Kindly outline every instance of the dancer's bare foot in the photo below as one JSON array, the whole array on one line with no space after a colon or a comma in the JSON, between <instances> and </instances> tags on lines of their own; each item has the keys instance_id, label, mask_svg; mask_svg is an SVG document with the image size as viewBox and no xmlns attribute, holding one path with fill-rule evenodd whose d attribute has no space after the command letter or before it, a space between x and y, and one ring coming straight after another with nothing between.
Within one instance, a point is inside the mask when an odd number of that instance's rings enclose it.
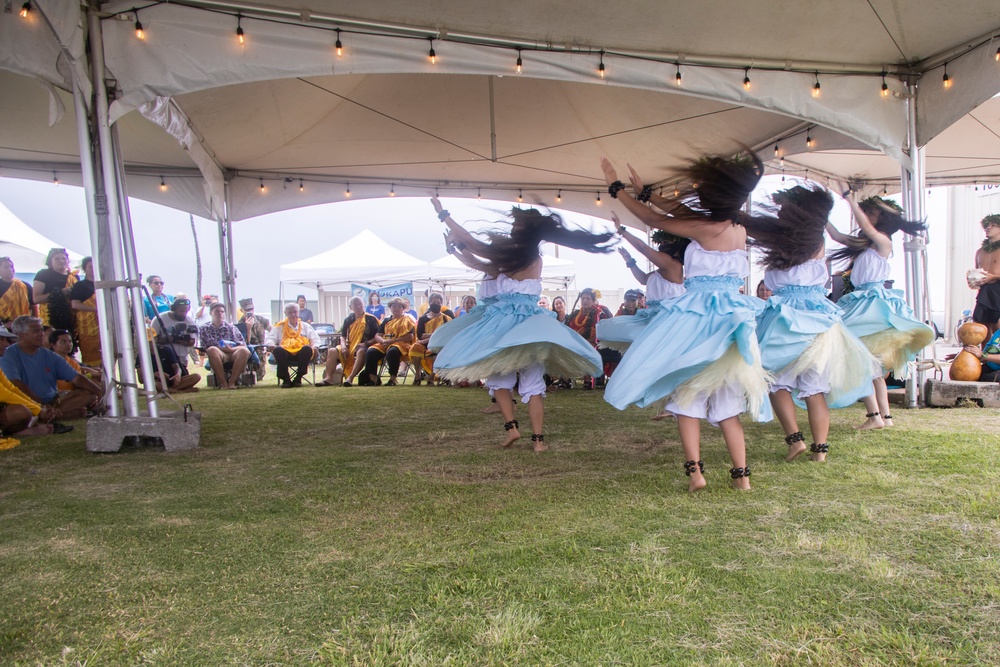
<instances>
[{"instance_id":1,"label":"dancer's bare foot","mask_svg":"<svg viewBox=\"0 0 1000 667\"><path fill-rule=\"evenodd\" d=\"M488 414L499 413L500 409L499 405L495 403L491 403L488 407L481 409L481 413Z\"/></svg>"},{"instance_id":2,"label":"dancer's bare foot","mask_svg":"<svg viewBox=\"0 0 1000 667\"><path fill-rule=\"evenodd\" d=\"M517 440L521 437L518 428L518 424L517 420L512 420L505 423L504 426L506 433L506 438L502 445L503 448L509 448Z\"/></svg>"},{"instance_id":3,"label":"dancer's bare foot","mask_svg":"<svg viewBox=\"0 0 1000 667\"><path fill-rule=\"evenodd\" d=\"M882 418L886 428L894 426L893 425L893 420L891 416L887 414Z\"/></svg>"},{"instance_id":4,"label":"dancer's bare foot","mask_svg":"<svg viewBox=\"0 0 1000 667\"><path fill-rule=\"evenodd\" d=\"M695 471L690 475L689 484L689 492L692 493L702 490L706 487L707 483L702 473Z\"/></svg>"},{"instance_id":5,"label":"dancer's bare foot","mask_svg":"<svg viewBox=\"0 0 1000 667\"><path fill-rule=\"evenodd\" d=\"M856 428L858 430L868 430L881 429L885 427L885 422L879 413L868 413L873 415L867 417L866 421Z\"/></svg>"},{"instance_id":6,"label":"dancer's bare foot","mask_svg":"<svg viewBox=\"0 0 1000 667\"><path fill-rule=\"evenodd\" d=\"M751 473L750 466L741 467L735 467L730 469L730 472L732 480L732 488L735 490L750 490L751 487L749 478Z\"/></svg>"},{"instance_id":7,"label":"dancer's bare foot","mask_svg":"<svg viewBox=\"0 0 1000 667\"><path fill-rule=\"evenodd\" d=\"M798 441L789 445L785 461L790 462L794 460L808 449L803 441Z\"/></svg>"},{"instance_id":8,"label":"dancer's bare foot","mask_svg":"<svg viewBox=\"0 0 1000 667\"><path fill-rule=\"evenodd\" d=\"M544 442L544 436L539 434L533 434L531 439L533 443L533 449L535 453L543 452L548 450L547 446Z\"/></svg>"},{"instance_id":9,"label":"dancer's bare foot","mask_svg":"<svg viewBox=\"0 0 1000 667\"><path fill-rule=\"evenodd\" d=\"M736 479L732 480L732 488L736 490L751 490L750 480L746 477Z\"/></svg>"},{"instance_id":10,"label":"dancer's bare foot","mask_svg":"<svg viewBox=\"0 0 1000 667\"><path fill-rule=\"evenodd\" d=\"M814 453L810 455L810 460L814 462L825 462L827 453L823 452L817 452L819 453Z\"/></svg>"}]
</instances>

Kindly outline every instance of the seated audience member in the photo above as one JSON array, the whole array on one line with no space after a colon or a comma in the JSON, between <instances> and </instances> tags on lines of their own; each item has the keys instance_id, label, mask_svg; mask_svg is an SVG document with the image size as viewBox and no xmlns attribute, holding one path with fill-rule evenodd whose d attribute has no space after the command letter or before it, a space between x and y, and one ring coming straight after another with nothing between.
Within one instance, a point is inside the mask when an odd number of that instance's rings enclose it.
<instances>
[{"instance_id":1,"label":"seated audience member","mask_svg":"<svg viewBox=\"0 0 1000 667\"><path fill-rule=\"evenodd\" d=\"M28 315L31 311L31 294L30 287L22 281L16 278L13 260L9 257L0 257L0 322L10 322L22 315Z\"/></svg>"},{"instance_id":2,"label":"seated audience member","mask_svg":"<svg viewBox=\"0 0 1000 667\"><path fill-rule=\"evenodd\" d=\"M475 296L471 295L468 295L463 298L461 307L456 312L456 317L460 317L466 314L477 306L477 301Z\"/></svg>"},{"instance_id":3,"label":"seated audience member","mask_svg":"<svg viewBox=\"0 0 1000 667\"><path fill-rule=\"evenodd\" d=\"M268 318L255 314L255 307L251 297L238 301L243 314L235 327L243 334L247 345L251 351L251 364L256 373L258 381L262 380L266 372L266 364L269 354L264 346L267 333L271 330L271 324Z\"/></svg>"},{"instance_id":4,"label":"seated audience member","mask_svg":"<svg viewBox=\"0 0 1000 667\"><path fill-rule=\"evenodd\" d=\"M57 329L48 336L51 344L50 348L59 355L77 372L92 380L100 382L101 370L83 366L72 357L74 347L70 332L62 329ZM71 382L64 380L59 380L56 387L61 391L72 391L74 388Z\"/></svg>"},{"instance_id":5,"label":"seated audience member","mask_svg":"<svg viewBox=\"0 0 1000 667\"><path fill-rule=\"evenodd\" d=\"M188 392L193 393L199 391L196 385L201 381L201 375L188 372L186 364L182 364L177 355L172 344L158 344L151 342L151 349L159 361L153 359L153 369L158 378L158 385L160 390L166 393L175 392ZM137 359L137 367L140 360Z\"/></svg>"},{"instance_id":6,"label":"seated audience member","mask_svg":"<svg viewBox=\"0 0 1000 667\"><path fill-rule=\"evenodd\" d=\"M0 370L0 449L7 449L3 445L18 444L15 440L12 444L6 439L35 435L46 435L54 432L54 427L51 422L54 418L53 410L32 400L10 382L4 373ZM61 427L59 432L66 432L73 427Z\"/></svg>"},{"instance_id":7,"label":"seated audience member","mask_svg":"<svg viewBox=\"0 0 1000 667\"><path fill-rule=\"evenodd\" d=\"M152 321L157 313L164 313L168 311L175 297L163 292L165 283L161 277L156 275L150 275L146 281L150 288L150 293L149 297L143 297L143 308L146 319Z\"/></svg>"},{"instance_id":8,"label":"seated audience member","mask_svg":"<svg viewBox=\"0 0 1000 667\"><path fill-rule=\"evenodd\" d=\"M624 299L615 316L620 316L624 315L628 316L635 315L639 309L638 300L638 294L636 290L629 289L625 292Z\"/></svg>"},{"instance_id":9,"label":"seated audience member","mask_svg":"<svg viewBox=\"0 0 1000 667\"><path fill-rule=\"evenodd\" d=\"M418 321L416 329L416 342L410 347L409 356L411 365L414 370L414 385L420 385L426 372L428 376L428 385L434 385L433 361L436 354L429 352L427 348L427 343L435 330L455 317L453 312L449 309L443 308L443 295L433 291L428 297L428 308Z\"/></svg>"},{"instance_id":10,"label":"seated audience member","mask_svg":"<svg viewBox=\"0 0 1000 667\"><path fill-rule=\"evenodd\" d=\"M297 295L297 304L299 308L299 318L309 324L312 325L314 318L312 311L306 307L307 302L304 295Z\"/></svg>"},{"instance_id":11,"label":"seated audience member","mask_svg":"<svg viewBox=\"0 0 1000 667\"><path fill-rule=\"evenodd\" d=\"M612 318L612 314L609 309L598 302L599 293L590 288L586 288L579 293L579 301L580 307L567 316L566 323L597 349L596 329L599 320ZM604 375L610 376L614 369L621 360L621 354L615 350L608 348L598 349L604 363ZM583 389L593 389L595 385L594 378L584 377ZM604 383L604 377L597 378L597 386L601 387Z\"/></svg>"},{"instance_id":12,"label":"seated audience member","mask_svg":"<svg viewBox=\"0 0 1000 667\"><path fill-rule=\"evenodd\" d=\"M378 293L373 290L369 295L369 302L365 309L365 312L374 316L380 322L385 316L385 308L381 303L380 297Z\"/></svg>"},{"instance_id":13,"label":"seated audience member","mask_svg":"<svg viewBox=\"0 0 1000 667\"><path fill-rule=\"evenodd\" d=\"M211 322L199 327L199 338L201 346L204 350L216 379L216 388L235 390L239 384L239 380L247 365L251 353L242 334L235 326L224 319L225 305L216 301L210 307ZM227 381L224 368L226 363L232 363L231 375Z\"/></svg>"},{"instance_id":14,"label":"seated audience member","mask_svg":"<svg viewBox=\"0 0 1000 667\"><path fill-rule=\"evenodd\" d=\"M266 344L273 355L276 363L277 373L282 388L297 387L301 386L301 377L307 370L309 364L316 354L320 343L319 337L311 325L299 318L299 305L289 303L284 310L286 319L276 323L266 336ZM294 381L290 378L289 368L293 363L298 371Z\"/></svg>"},{"instance_id":15,"label":"seated audience member","mask_svg":"<svg viewBox=\"0 0 1000 667\"><path fill-rule=\"evenodd\" d=\"M17 337L17 343L8 348L0 359L0 368L13 385L31 400L39 404L53 408L53 419L64 418L85 418L88 409L97 408L102 396L102 387L73 369L61 356L43 347L43 329L40 319L22 315L13 322L13 331ZM66 392L60 392L57 385L59 379L71 382L73 389Z\"/></svg>"},{"instance_id":16,"label":"seated audience member","mask_svg":"<svg viewBox=\"0 0 1000 667\"><path fill-rule=\"evenodd\" d=\"M2 357L6 349L16 341L17 336L4 327L0 325L0 357Z\"/></svg>"},{"instance_id":17,"label":"seated audience member","mask_svg":"<svg viewBox=\"0 0 1000 667\"><path fill-rule=\"evenodd\" d=\"M645 309L647 308L646 297L644 293L641 289L634 289L637 295L638 307L639 310Z\"/></svg>"},{"instance_id":18,"label":"seated audience member","mask_svg":"<svg viewBox=\"0 0 1000 667\"><path fill-rule=\"evenodd\" d=\"M407 360L410 347L415 337L415 323L405 311L403 299L395 298L389 302L391 317L383 320L373 343L367 350L365 371L367 383L373 385L380 384L378 373L379 363L385 358L390 374L390 379L386 384L392 386L397 384L397 377L401 362Z\"/></svg>"},{"instance_id":19,"label":"seated audience member","mask_svg":"<svg viewBox=\"0 0 1000 667\"><path fill-rule=\"evenodd\" d=\"M345 319L340 334L340 344L328 350L323 379L317 386L330 386L338 383L335 378L335 372L338 366L342 366L343 386L351 386L354 379L364 367L364 360L367 346L374 342L379 329L379 320L373 315L368 313L361 297L355 296L350 299L349 304L351 312Z\"/></svg>"},{"instance_id":20,"label":"seated audience member","mask_svg":"<svg viewBox=\"0 0 1000 667\"><path fill-rule=\"evenodd\" d=\"M550 310L550 303L548 297L542 293L539 297L537 304L540 308L542 308L546 310Z\"/></svg>"},{"instance_id":21,"label":"seated audience member","mask_svg":"<svg viewBox=\"0 0 1000 667\"><path fill-rule=\"evenodd\" d=\"M77 274L71 271L68 253L64 248L52 248L47 255L45 268L36 273L33 280L31 292L33 303L37 305L39 316L44 325L52 325L72 331L75 327L75 319L70 305L69 296L72 287L77 280Z\"/></svg>"},{"instance_id":22,"label":"seated audience member","mask_svg":"<svg viewBox=\"0 0 1000 667\"><path fill-rule=\"evenodd\" d=\"M195 387L201 379L201 375L189 373L188 360L197 343L197 326L190 314L191 301L182 293L178 293L166 312L153 315L152 328L156 337L156 351L163 364L163 369L166 380L161 377L161 389L165 391L169 388L175 391L196 391Z\"/></svg>"}]
</instances>

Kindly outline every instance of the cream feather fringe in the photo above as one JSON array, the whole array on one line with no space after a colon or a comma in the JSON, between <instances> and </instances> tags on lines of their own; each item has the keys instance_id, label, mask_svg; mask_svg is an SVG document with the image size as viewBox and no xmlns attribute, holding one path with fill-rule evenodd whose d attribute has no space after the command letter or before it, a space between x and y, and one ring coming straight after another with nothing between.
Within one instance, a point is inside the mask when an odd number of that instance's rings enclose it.
<instances>
[{"instance_id":1,"label":"cream feather fringe","mask_svg":"<svg viewBox=\"0 0 1000 667\"><path fill-rule=\"evenodd\" d=\"M897 379L904 379L908 374L908 360L933 341L934 333L929 327L921 327L908 331L904 331L892 328L873 334L861 337L868 349L881 363L884 369L891 370Z\"/></svg>"},{"instance_id":2,"label":"cream feather fringe","mask_svg":"<svg viewBox=\"0 0 1000 667\"><path fill-rule=\"evenodd\" d=\"M631 342L623 341L599 341L597 345L598 349L610 349L615 350L623 354L629 349L632 344Z\"/></svg>"},{"instance_id":3,"label":"cream feather fringe","mask_svg":"<svg viewBox=\"0 0 1000 667\"><path fill-rule=\"evenodd\" d=\"M539 343L517 346L505 349L492 356L467 366L436 370L440 377L454 382L478 380L496 374L507 373L541 363L544 367L546 373L558 377L571 377L600 374L603 368L586 358L558 345Z\"/></svg>"},{"instance_id":4,"label":"cream feather fringe","mask_svg":"<svg viewBox=\"0 0 1000 667\"><path fill-rule=\"evenodd\" d=\"M810 370L814 370L828 379L831 396L838 396L856 389L861 378L870 379L879 375L879 362L864 345L857 344L844 325L839 322L825 332L819 334L800 356L777 375L784 375L789 372L792 377L797 377Z\"/></svg>"},{"instance_id":5,"label":"cream feather fringe","mask_svg":"<svg viewBox=\"0 0 1000 667\"><path fill-rule=\"evenodd\" d=\"M724 386L737 386L742 392L747 406L745 412L754 415L759 414L768 395L768 385L774 379L762 368L759 347L754 339L752 346L753 364L747 364L740 353L737 344L733 343L723 355L699 373L682 384L673 392L671 399L684 408L698 401L703 401L715 391Z\"/></svg>"}]
</instances>

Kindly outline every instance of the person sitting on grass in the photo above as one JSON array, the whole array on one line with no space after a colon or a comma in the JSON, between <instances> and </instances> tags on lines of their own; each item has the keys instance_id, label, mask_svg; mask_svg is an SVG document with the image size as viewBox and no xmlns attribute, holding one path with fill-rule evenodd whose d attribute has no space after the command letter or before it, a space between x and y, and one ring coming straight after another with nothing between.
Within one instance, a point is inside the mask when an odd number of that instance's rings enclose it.
<instances>
[{"instance_id":1,"label":"person sitting on grass","mask_svg":"<svg viewBox=\"0 0 1000 667\"><path fill-rule=\"evenodd\" d=\"M211 321L199 328L199 338L215 377L217 389L235 390L251 356L250 351L241 332L232 324L224 320L225 308L224 304L216 302L209 307ZM226 363L232 363L230 376L227 381L224 368Z\"/></svg>"},{"instance_id":2,"label":"person sitting on grass","mask_svg":"<svg viewBox=\"0 0 1000 667\"><path fill-rule=\"evenodd\" d=\"M410 347L414 340L416 327L414 321L405 311L404 299L394 298L388 303L392 316L383 321L375 337L375 342L367 349L365 371L367 383L371 385L381 384L378 375L380 362L385 358L390 374L390 378L386 385L391 386L397 385L397 377L402 360L407 362Z\"/></svg>"},{"instance_id":3,"label":"person sitting on grass","mask_svg":"<svg viewBox=\"0 0 1000 667\"><path fill-rule=\"evenodd\" d=\"M323 378L316 386L331 386L342 382L344 386L350 386L356 377L364 367L365 356L368 346L374 342L379 329L379 321L377 316L367 313L363 299L359 296L353 296L349 302L351 313L345 318L340 335L340 344L328 351ZM343 378L338 382L334 375L339 365L342 369Z\"/></svg>"},{"instance_id":4,"label":"person sitting on grass","mask_svg":"<svg viewBox=\"0 0 1000 667\"><path fill-rule=\"evenodd\" d=\"M54 427L51 421L54 415L52 409L35 402L14 386L0 370L0 450L7 449L20 444L15 438L34 435L46 435L54 432ZM60 433L70 431L72 427L60 426Z\"/></svg>"},{"instance_id":5,"label":"person sitting on grass","mask_svg":"<svg viewBox=\"0 0 1000 667\"><path fill-rule=\"evenodd\" d=\"M92 380L99 382L101 377L101 370L83 366L73 357L73 340L69 331L62 329L57 329L49 334L50 349L58 354L77 372ZM71 382L59 380L56 387L61 391L72 391L74 388Z\"/></svg>"},{"instance_id":6,"label":"person sitting on grass","mask_svg":"<svg viewBox=\"0 0 1000 667\"><path fill-rule=\"evenodd\" d=\"M416 331L417 342L410 348L410 361L414 371L414 386L419 385L423 380L424 374L428 376L427 382L430 387L434 384L433 362L436 353L428 350L427 345L431 336L439 327L455 318L454 313L449 309L443 308L444 296L437 292L431 292L428 298L428 308L418 321Z\"/></svg>"},{"instance_id":7,"label":"person sitting on grass","mask_svg":"<svg viewBox=\"0 0 1000 667\"><path fill-rule=\"evenodd\" d=\"M100 386L72 368L61 356L43 347L44 334L41 320L30 316L20 316L12 324L13 331L18 337L17 343L8 348L0 359L0 368L13 385L30 399L38 404L51 407L53 419L85 418L89 409L96 409L104 392ZM73 390L60 392L57 385L58 379L72 382Z\"/></svg>"}]
</instances>

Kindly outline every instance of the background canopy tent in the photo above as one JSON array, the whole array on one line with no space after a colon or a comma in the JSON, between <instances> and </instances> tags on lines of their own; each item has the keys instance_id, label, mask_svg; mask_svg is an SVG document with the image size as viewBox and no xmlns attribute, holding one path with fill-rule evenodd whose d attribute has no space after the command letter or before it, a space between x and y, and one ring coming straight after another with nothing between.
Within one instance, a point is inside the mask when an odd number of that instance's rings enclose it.
<instances>
[{"instance_id":1,"label":"background canopy tent","mask_svg":"<svg viewBox=\"0 0 1000 667\"><path fill-rule=\"evenodd\" d=\"M45 267L45 260L49 251L59 245L30 228L0 202L0 256L13 259L15 270L19 278L29 281L40 270ZM78 266L83 255L67 249L72 267Z\"/></svg>"},{"instance_id":2,"label":"background canopy tent","mask_svg":"<svg viewBox=\"0 0 1000 667\"><path fill-rule=\"evenodd\" d=\"M368 229L364 229L347 241L322 253L281 266L279 272L279 280L283 283L303 285L320 290L348 290L351 283L386 285L413 280L427 272L428 263L404 252L386 242Z\"/></svg>"},{"instance_id":3,"label":"background canopy tent","mask_svg":"<svg viewBox=\"0 0 1000 667\"><path fill-rule=\"evenodd\" d=\"M435 283L473 288L483 276L481 272L470 269L463 264L455 257L449 254L430 263L430 272ZM541 277L543 284L547 287L557 289L567 289L575 281L576 265L572 260L547 255L543 255L543 265Z\"/></svg>"}]
</instances>

